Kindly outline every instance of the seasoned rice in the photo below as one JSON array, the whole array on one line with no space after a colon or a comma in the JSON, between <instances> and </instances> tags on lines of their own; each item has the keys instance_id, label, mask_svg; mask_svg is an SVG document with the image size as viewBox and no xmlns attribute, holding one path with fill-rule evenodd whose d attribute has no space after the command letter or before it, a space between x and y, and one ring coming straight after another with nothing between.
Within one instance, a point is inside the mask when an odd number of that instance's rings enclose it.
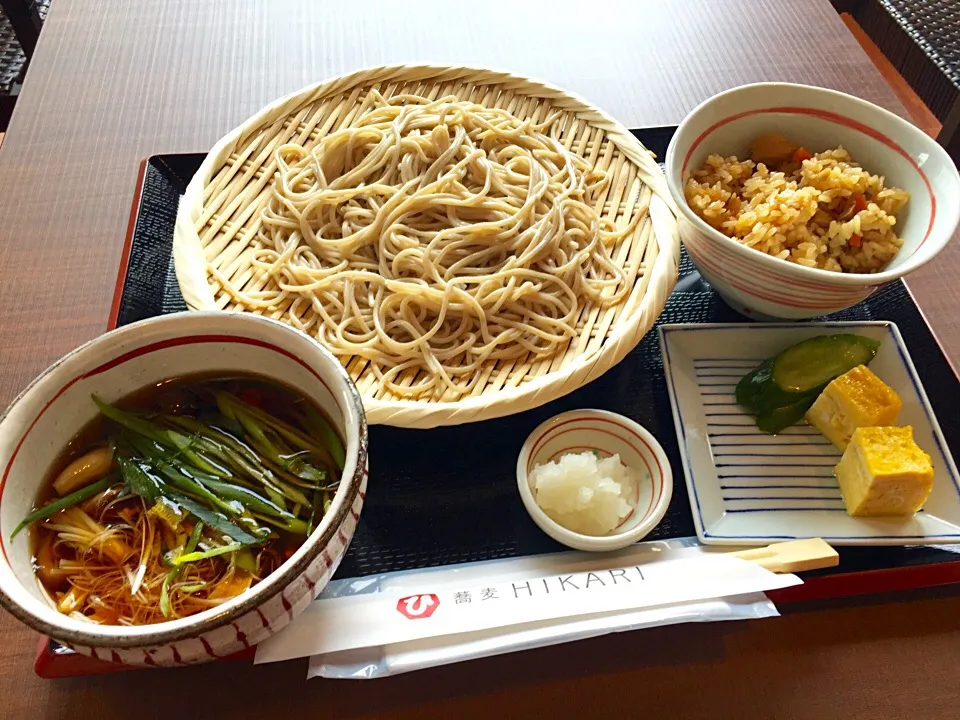
<instances>
[{"instance_id":1,"label":"seasoned rice","mask_svg":"<svg viewBox=\"0 0 960 720\"><path fill-rule=\"evenodd\" d=\"M844 148L839 147L806 157L795 156L783 162L774 170L762 162L710 155L703 168L690 174L685 183L685 196L692 209L711 226L747 246L776 257L809 267L841 272L872 273L883 269L900 249L902 241L894 231L897 216L910 197L903 189L884 187L884 177L871 174L858 165Z\"/></svg>"}]
</instances>

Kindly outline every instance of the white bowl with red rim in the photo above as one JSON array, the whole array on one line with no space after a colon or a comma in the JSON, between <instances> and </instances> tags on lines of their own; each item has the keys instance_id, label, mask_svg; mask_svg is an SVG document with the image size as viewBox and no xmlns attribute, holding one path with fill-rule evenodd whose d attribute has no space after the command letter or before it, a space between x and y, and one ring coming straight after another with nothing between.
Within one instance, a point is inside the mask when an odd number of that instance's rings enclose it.
<instances>
[{"instance_id":1,"label":"white bowl with red rim","mask_svg":"<svg viewBox=\"0 0 960 720\"><path fill-rule=\"evenodd\" d=\"M562 413L544 422L533 431L522 446L517 465L518 488L524 505L534 522L548 535L562 544L578 550L602 552L620 549L641 540L662 520L672 498L673 476L668 458L656 438L639 424L621 415L604 410L584 409ZM537 503L529 478L536 466L556 460L566 453L594 452L602 458L618 454L622 464L636 471L639 479L636 487L628 489L628 500L635 509L615 529L605 536L586 535L570 530L551 519Z\"/></svg>"},{"instance_id":2,"label":"white bowl with red rim","mask_svg":"<svg viewBox=\"0 0 960 720\"><path fill-rule=\"evenodd\" d=\"M62 358L33 381L8 408L0 420L0 604L24 623L83 654L114 662L150 666L167 666L205 662L248 649L286 625L321 592L346 552L359 520L367 485L367 428L360 396L339 361L316 341L284 324L252 314L217 312L189 312L150 319L104 334ZM346 459L342 480L327 514L308 538L281 567L242 594L202 613L157 624L131 627L100 625L59 614L46 598L33 571L29 533L24 532L11 539L11 532L34 507L44 479L65 446L97 413L91 393L111 402L167 379L202 373L236 373L252 373L283 383L321 406L344 440Z\"/></svg>"},{"instance_id":3,"label":"white bowl with red rim","mask_svg":"<svg viewBox=\"0 0 960 720\"><path fill-rule=\"evenodd\" d=\"M876 289L915 270L936 256L952 237L960 220L960 176L954 163L940 145L910 123L873 104L839 92L816 87L779 83L763 83L738 87L715 96L694 109L678 127L666 154L666 180L680 212L679 228L684 245L701 274L733 308L753 318L805 319L844 310L868 298ZM886 268L875 274L840 273L801 266L752 249L715 230L693 212L684 198L683 185L688 173L703 166L708 154L748 158L750 143L756 136L776 130L813 153L843 145L866 171L884 176L886 185L906 189L911 195L894 228L905 243Z\"/></svg>"}]
</instances>

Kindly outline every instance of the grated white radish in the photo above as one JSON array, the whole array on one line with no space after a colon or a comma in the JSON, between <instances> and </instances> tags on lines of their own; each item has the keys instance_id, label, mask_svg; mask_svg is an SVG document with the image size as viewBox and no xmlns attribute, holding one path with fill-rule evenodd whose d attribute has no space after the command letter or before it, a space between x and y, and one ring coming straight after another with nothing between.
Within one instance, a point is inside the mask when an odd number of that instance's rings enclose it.
<instances>
[{"instance_id":1,"label":"grated white radish","mask_svg":"<svg viewBox=\"0 0 960 720\"><path fill-rule=\"evenodd\" d=\"M634 497L639 478L636 471L622 464L618 454L602 459L592 452L568 453L545 464L535 466L529 478L530 486L537 503L551 519L569 530L587 535L598 536L606 535L613 531L634 508L630 501Z\"/></svg>"}]
</instances>

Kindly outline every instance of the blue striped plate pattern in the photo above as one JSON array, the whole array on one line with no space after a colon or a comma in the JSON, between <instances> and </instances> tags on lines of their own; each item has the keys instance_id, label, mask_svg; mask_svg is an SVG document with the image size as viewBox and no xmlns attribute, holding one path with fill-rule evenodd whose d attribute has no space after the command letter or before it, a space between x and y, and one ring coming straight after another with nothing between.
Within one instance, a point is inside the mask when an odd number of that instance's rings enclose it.
<instances>
[{"instance_id":1,"label":"blue striped plate pattern","mask_svg":"<svg viewBox=\"0 0 960 720\"><path fill-rule=\"evenodd\" d=\"M665 325L660 328L661 351L698 538L708 544L762 544L781 539L821 537L835 544L881 544L956 543L960 538L960 482L956 468L896 327L890 323L870 323ZM910 518L855 519L848 516L833 472L841 453L813 427L802 423L774 436L759 432L752 417L737 405L734 394L736 382L762 360L795 343L813 336L841 332L865 335L881 341L881 349L870 368L901 395L905 404L898 423L913 426L917 443L932 456L936 472L933 494L922 512Z\"/></svg>"}]
</instances>

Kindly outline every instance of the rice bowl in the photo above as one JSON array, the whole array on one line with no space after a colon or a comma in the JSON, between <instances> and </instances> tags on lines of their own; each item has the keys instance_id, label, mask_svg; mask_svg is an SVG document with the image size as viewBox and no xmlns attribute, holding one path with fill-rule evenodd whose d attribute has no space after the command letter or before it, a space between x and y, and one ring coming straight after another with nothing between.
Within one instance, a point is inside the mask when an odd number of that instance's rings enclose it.
<instances>
[{"instance_id":1,"label":"rice bowl","mask_svg":"<svg viewBox=\"0 0 960 720\"><path fill-rule=\"evenodd\" d=\"M754 319L806 319L829 315L857 305L885 284L897 280L932 260L950 241L960 221L960 175L950 157L937 142L905 120L884 109L854 97L822 88L781 83L761 83L734 88L708 99L686 117L673 136L665 159L667 183L680 215L679 230L685 249L705 281L735 310ZM866 171L883 178L884 189L899 188L909 193L909 199L896 214L895 235L902 243L886 264L852 267L841 272L817 266L822 251L829 257L832 249L816 247L809 256L800 251L798 259L812 260L812 266L760 251L742 242L752 226L735 238L706 220L687 200L684 183L699 169L706 167L709 155L750 157L752 139L775 131L813 152L842 148ZM855 226L847 226L838 231L853 237ZM842 265L841 258L859 253L842 252L833 257ZM864 198L880 207L879 200L871 195ZM779 253L794 247L769 247ZM851 218L835 218L840 225Z\"/></svg>"}]
</instances>

